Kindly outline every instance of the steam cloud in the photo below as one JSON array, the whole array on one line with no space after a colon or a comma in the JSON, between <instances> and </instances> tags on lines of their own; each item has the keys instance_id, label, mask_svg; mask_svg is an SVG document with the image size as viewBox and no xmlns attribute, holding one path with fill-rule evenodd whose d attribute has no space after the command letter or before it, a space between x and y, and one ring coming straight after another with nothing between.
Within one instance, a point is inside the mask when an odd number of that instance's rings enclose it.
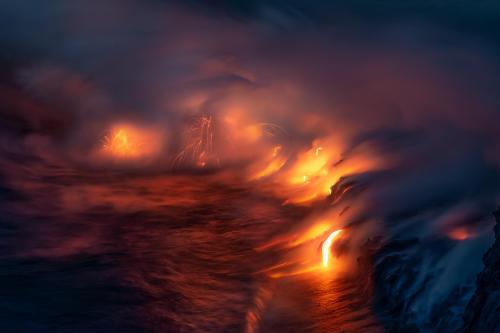
<instances>
[{"instance_id":1,"label":"steam cloud","mask_svg":"<svg viewBox=\"0 0 500 333\"><path fill-rule=\"evenodd\" d=\"M342 199L338 207L350 207L341 224L352 227L374 222L377 231L364 238L384 235L386 241L418 239L420 245L408 251L408 257L419 257L417 277L411 287L416 290L431 276L431 286L412 303L416 318L426 318L428 309L440 302L457 286L470 284L481 267L480 257L492 239L489 233L492 221L487 215L499 201L500 141L498 135L500 117L497 93L500 71L495 42L469 35L464 36L447 25L416 19L404 22L374 17L362 22L356 15L336 18L335 24L327 24L313 13L297 9L294 2L288 7L270 2L260 2L252 8L212 7L193 2L185 4L156 1L108 0L96 2L59 0L48 3L33 1L0 3L1 91L2 162L5 167L14 154L24 154L82 168L102 166L94 153L108 130L116 123L130 123L145 128L153 128L162 133L162 148L150 162L136 169L172 172L197 167L188 161L172 169L172 161L187 144L185 137L193 118L202 115L212 117L215 127L211 167L216 171L229 169L243 180L279 144L288 160L272 181L288 171L301 152L314 148L314 141L331 142L339 150L335 162L368 155L380 161L377 168L346 175L337 185L354 184ZM449 233L462 226L474 238L463 242L450 240ZM262 129L263 124L275 124L279 129ZM113 167L128 169L130 164L118 164ZM333 208L324 213L332 217L337 211ZM254 126L260 126L253 135Z\"/></svg>"}]
</instances>

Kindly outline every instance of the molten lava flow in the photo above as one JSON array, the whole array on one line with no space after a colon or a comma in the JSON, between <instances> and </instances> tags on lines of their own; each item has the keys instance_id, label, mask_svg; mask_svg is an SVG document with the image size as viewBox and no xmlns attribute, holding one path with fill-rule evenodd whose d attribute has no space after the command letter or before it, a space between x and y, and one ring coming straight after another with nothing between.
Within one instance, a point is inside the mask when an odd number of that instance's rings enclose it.
<instances>
[{"instance_id":1,"label":"molten lava flow","mask_svg":"<svg viewBox=\"0 0 500 333\"><path fill-rule=\"evenodd\" d=\"M325 272L324 268L329 266L329 260L332 245L339 235L344 230L340 229L330 232L333 226L325 221L314 225L300 234L296 233L286 236L282 236L256 249L262 251L272 248L278 249L286 253L285 257L286 259L259 272L267 274L270 278L281 278L311 273L315 272L320 273ZM322 247L322 264L317 261L317 246L320 239L324 239L327 234L326 240L321 243Z\"/></svg>"},{"instance_id":2,"label":"molten lava flow","mask_svg":"<svg viewBox=\"0 0 500 333\"><path fill-rule=\"evenodd\" d=\"M328 267L329 262L329 258L331 250L331 247L334 240L342 231L343 230L339 229L331 233L325 241L323 242L322 247L322 261L324 268Z\"/></svg>"}]
</instances>

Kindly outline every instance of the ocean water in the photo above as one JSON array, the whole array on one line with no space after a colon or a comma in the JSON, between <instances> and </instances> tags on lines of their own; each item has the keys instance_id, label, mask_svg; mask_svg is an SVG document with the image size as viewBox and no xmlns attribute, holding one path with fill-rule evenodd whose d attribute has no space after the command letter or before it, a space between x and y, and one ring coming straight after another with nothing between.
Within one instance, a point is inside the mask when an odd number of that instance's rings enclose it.
<instances>
[{"instance_id":1,"label":"ocean water","mask_svg":"<svg viewBox=\"0 0 500 333\"><path fill-rule=\"evenodd\" d=\"M320 279L312 273L273 279L264 273L267 268L280 263L282 255L278 249L256 250L259 246L290 229L309 213L307 208L294 207L240 184L228 184L215 175L135 175L111 171L99 173L51 165L35 166L16 162L16 168L11 165L2 165L0 239L0 324L3 332L255 332L377 332L382 330L371 312L371 299L355 279Z\"/></svg>"}]
</instances>

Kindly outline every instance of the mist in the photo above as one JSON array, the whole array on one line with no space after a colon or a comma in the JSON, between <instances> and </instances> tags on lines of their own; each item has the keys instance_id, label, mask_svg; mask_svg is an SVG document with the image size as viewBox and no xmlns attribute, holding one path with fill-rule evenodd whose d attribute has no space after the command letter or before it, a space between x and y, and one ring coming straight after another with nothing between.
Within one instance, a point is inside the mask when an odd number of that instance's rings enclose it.
<instances>
[{"instance_id":1,"label":"mist","mask_svg":"<svg viewBox=\"0 0 500 333\"><path fill-rule=\"evenodd\" d=\"M457 291L457 313L463 310L473 291L475 276L483 267L480 258L493 241L491 211L500 203L500 143L498 139L500 66L497 39L475 17L459 22L453 18L467 10L481 13L498 10L492 3L481 9L470 4L447 7L436 1L424 7L412 2L407 7L384 1L387 11L371 13L369 2L359 1L354 4L259 1L252 5L221 3L115 0L96 1L62 1L0 3L0 93L1 181L6 190L28 196L32 189L24 178L27 173L38 179L52 164L58 167L51 176L63 177L70 172L168 177L204 177L248 188L285 206L294 206L310 211L307 216L269 233L258 247L280 249L287 253L273 256L273 265L283 259L298 271L305 253L321 244L321 239L298 249L282 245L302 239L296 235L329 220L326 230L349 229L345 265L350 271L368 240L381 239L381 249L374 259L375 276L386 276L385 258L396 254L401 258L397 299L418 329L429 330L433 313ZM375 299L387 292L384 279L374 278ZM456 313L443 316L451 328L461 327L461 317ZM88 204L72 198L71 203L83 211ZM90 198L99 195L84 187L80 191ZM145 210L149 205L130 200ZM399 241L401 248L390 248Z\"/></svg>"}]
</instances>

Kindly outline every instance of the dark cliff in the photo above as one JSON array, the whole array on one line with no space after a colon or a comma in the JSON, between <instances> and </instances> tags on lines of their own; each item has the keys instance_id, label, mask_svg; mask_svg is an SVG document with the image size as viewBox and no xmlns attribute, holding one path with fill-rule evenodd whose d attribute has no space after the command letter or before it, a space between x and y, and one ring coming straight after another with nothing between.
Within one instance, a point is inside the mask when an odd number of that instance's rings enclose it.
<instances>
[{"instance_id":1,"label":"dark cliff","mask_svg":"<svg viewBox=\"0 0 500 333\"><path fill-rule=\"evenodd\" d=\"M483 260L485 267L483 271L478 275L476 291L468 304L464 313L464 320L465 324L462 332L494 333L500 333L500 206L494 214L497 222L494 229L495 235L495 241L491 248L484 255Z\"/></svg>"},{"instance_id":2,"label":"dark cliff","mask_svg":"<svg viewBox=\"0 0 500 333\"><path fill-rule=\"evenodd\" d=\"M447 263L451 256L446 256L458 242L441 238L420 239L416 238L380 240L369 240L362 249L363 254L358 260L362 278L361 285L367 285L369 281L373 287L370 291L370 295L373 299L373 309L384 326L387 332L393 332L488 333L500 333L500 208L495 214L497 221L494 229L495 240L490 248L482 251L484 267L480 267L475 274L460 270L448 275L450 283L455 279L461 282L449 287L441 295L436 291L446 286L442 284L436 288L443 273L441 262ZM462 261L468 258L460 257ZM471 276L466 278L465 273Z\"/></svg>"}]
</instances>

